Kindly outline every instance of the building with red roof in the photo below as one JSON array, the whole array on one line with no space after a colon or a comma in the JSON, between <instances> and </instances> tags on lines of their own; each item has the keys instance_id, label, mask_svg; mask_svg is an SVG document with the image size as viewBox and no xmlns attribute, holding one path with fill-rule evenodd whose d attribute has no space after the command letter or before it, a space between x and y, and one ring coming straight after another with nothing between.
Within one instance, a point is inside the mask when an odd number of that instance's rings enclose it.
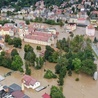
<instances>
[{"instance_id":1,"label":"building with red roof","mask_svg":"<svg viewBox=\"0 0 98 98\"><path fill-rule=\"evenodd\" d=\"M31 33L24 36L24 41L27 42L38 44L43 45L50 45L54 43L54 39L52 34L44 33L40 31L41 32L36 31L35 32L31 32Z\"/></svg>"},{"instance_id":2,"label":"building with red roof","mask_svg":"<svg viewBox=\"0 0 98 98\"><path fill-rule=\"evenodd\" d=\"M35 79L28 75L24 75L22 79L22 82L26 88L30 88L34 89L40 86L40 82L39 82Z\"/></svg>"},{"instance_id":3,"label":"building with red roof","mask_svg":"<svg viewBox=\"0 0 98 98\"><path fill-rule=\"evenodd\" d=\"M14 30L15 28L11 26L6 25L4 26L0 26L0 35L4 35L9 34L7 35L13 36L14 34Z\"/></svg>"},{"instance_id":4,"label":"building with red roof","mask_svg":"<svg viewBox=\"0 0 98 98\"><path fill-rule=\"evenodd\" d=\"M41 96L44 98L51 98L51 96L46 93L43 95Z\"/></svg>"}]
</instances>

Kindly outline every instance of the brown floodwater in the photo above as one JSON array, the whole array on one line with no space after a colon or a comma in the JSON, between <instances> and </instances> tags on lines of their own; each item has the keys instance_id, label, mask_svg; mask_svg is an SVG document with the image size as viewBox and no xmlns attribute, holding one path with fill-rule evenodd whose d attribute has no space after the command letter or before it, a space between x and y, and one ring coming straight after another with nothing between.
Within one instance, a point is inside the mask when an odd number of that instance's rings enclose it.
<instances>
[{"instance_id":1,"label":"brown floodwater","mask_svg":"<svg viewBox=\"0 0 98 98\"><path fill-rule=\"evenodd\" d=\"M66 76L64 80L63 92L66 97L67 98L98 98L98 80L96 81L93 80L93 78L84 74L80 74L80 75L73 73L71 77L70 76ZM50 89L52 85L58 86L57 83L57 79L45 79L43 78L45 71L44 73L44 69L49 69L53 71L54 72L55 72L54 70L55 64L47 62L46 62L43 67L42 69L38 70L37 70L32 67L31 68L32 72L31 76L39 81L40 81L42 87L43 86L48 86L47 88L39 92L37 92L34 90L25 88L25 94L26 94L31 98L42 98L42 96L45 92L49 94L50 94ZM1 83L8 86L14 83L15 83L21 86L21 81L23 74L20 74L22 73L15 71L17 72L13 72L11 76L7 76ZM29 44L33 47L36 54L39 55L39 53L40 52L36 51L36 46L38 45L28 43L24 43L23 41L23 45L22 49L17 49L19 53L23 60L24 56L24 52L23 48L25 44ZM62 28L58 26L54 26L60 33L58 39L62 39L63 37L67 38L69 35L67 32L66 34L64 28ZM74 32L75 36L77 34L81 35L79 34L85 34L85 29L83 28L79 28L78 26L78 30ZM0 75L3 75L10 71L12 71L3 67L0 67ZM8 46L6 43L6 49L11 48L12 48L12 46ZM78 77L80 80L78 82L74 80ZM43 51L44 49L45 51L45 46L41 46ZM98 61L97 61L94 63L98 64ZM97 33L94 35L98 35L98 31ZM23 68L25 68L24 66L23 64Z\"/></svg>"},{"instance_id":2,"label":"brown floodwater","mask_svg":"<svg viewBox=\"0 0 98 98\"><path fill-rule=\"evenodd\" d=\"M78 74L73 73L71 77L67 76L65 77L64 81L63 92L66 97L67 98L97 98L98 96L98 92L97 94L98 88L98 81L94 81L93 78L88 76L84 74L76 75ZM35 70L34 68L30 68L32 69L32 74L31 76L39 81L40 81L41 85L44 86L48 86L47 88L39 92L37 92L34 90L25 88L25 95L26 93L29 97L30 95L30 98L43 98L41 97L45 92L49 94L50 93L50 89L52 85L56 85L57 87L57 79L45 79L43 78L45 71L44 73L44 68L47 69L49 69L53 71L54 73L54 70L53 70L55 66L55 64L51 64L47 62L46 61L46 66L45 64L41 70ZM7 85L8 86L12 84L13 83L15 83L21 86L21 81L23 74L20 73L16 71L17 72L13 72L11 76L7 76L1 83L4 85ZM3 75L10 71L11 70L1 67L0 68L0 74ZM78 82L74 80L78 77L79 77L80 80Z\"/></svg>"}]
</instances>

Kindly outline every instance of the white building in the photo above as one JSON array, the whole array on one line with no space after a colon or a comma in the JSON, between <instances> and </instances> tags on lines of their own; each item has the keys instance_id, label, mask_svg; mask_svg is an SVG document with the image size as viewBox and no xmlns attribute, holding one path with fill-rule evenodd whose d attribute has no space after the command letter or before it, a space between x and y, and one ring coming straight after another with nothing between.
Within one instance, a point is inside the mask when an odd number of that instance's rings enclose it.
<instances>
[{"instance_id":1,"label":"white building","mask_svg":"<svg viewBox=\"0 0 98 98\"><path fill-rule=\"evenodd\" d=\"M88 25L86 28L86 35L90 36L94 36L95 34L95 29L92 25Z\"/></svg>"},{"instance_id":2,"label":"white building","mask_svg":"<svg viewBox=\"0 0 98 98\"><path fill-rule=\"evenodd\" d=\"M0 27L0 35L2 36L3 35L7 35L5 34L12 36L14 36L14 32L12 28L10 27L2 26L4 27Z\"/></svg>"},{"instance_id":3,"label":"white building","mask_svg":"<svg viewBox=\"0 0 98 98\"><path fill-rule=\"evenodd\" d=\"M76 30L76 24L74 23L70 23L66 25L65 26L67 32L71 32L75 30Z\"/></svg>"},{"instance_id":4,"label":"white building","mask_svg":"<svg viewBox=\"0 0 98 98\"><path fill-rule=\"evenodd\" d=\"M30 76L26 75L24 75L22 79L22 82L23 86L27 87L25 88L30 88L34 89L40 86L40 82L39 82L35 79Z\"/></svg>"},{"instance_id":5,"label":"white building","mask_svg":"<svg viewBox=\"0 0 98 98\"><path fill-rule=\"evenodd\" d=\"M56 34L57 32L55 28L47 28L48 31L52 33L50 34Z\"/></svg>"},{"instance_id":6,"label":"white building","mask_svg":"<svg viewBox=\"0 0 98 98\"><path fill-rule=\"evenodd\" d=\"M6 13L8 11L12 12L16 9L14 8L2 8L1 11L1 13Z\"/></svg>"}]
</instances>

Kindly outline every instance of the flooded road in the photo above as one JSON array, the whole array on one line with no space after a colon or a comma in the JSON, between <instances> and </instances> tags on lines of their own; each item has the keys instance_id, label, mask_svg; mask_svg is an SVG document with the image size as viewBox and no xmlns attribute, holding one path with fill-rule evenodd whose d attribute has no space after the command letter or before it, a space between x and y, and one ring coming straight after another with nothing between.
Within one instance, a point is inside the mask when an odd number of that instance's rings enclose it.
<instances>
[{"instance_id":1,"label":"flooded road","mask_svg":"<svg viewBox=\"0 0 98 98\"><path fill-rule=\"evenodd\" d=\"M66 97L67 98L98 98L98 80L96 81L93 80L93 78L84 74L77 74L73 73L71 77L67 76L65 77L64 81L63 92ZM45 71L44 73L44 69L49 69L53 71L53 73L54 71L55 73L54 68L56 64L51 63L47 62L46 62L43 67L42 69L38 70L37 70L32 67L31 68L32 72L31 77L37 79L41 84L41 86L48 86L47 88L39 92L37 92L34 90L25 88L25 94L26 94L31 98L42 98L42 96L45 92L49 94L50 94L50 89L52 85L56 85L57 87L57 79L45 79L43 78ZM21 86L21 81L23 74L20 74L22 73L15 71L17 72L12 73L12 75L11 76L7 76L1 83L8 86L14 83L15 83ZM28 43L24 43L23 41L23 44L22 49L17 49L22 59L25 60L23 59L24 57L24 46L25 44L29 44L34 48L34 52L38 55L40 54L38 53L40 52L36 51L36 46L38 45ZM58 39L62 39L63 37L68 38L69 34L65 32L64 28L57 26L52 26L55 27L60 34L59 35ZM78 30L74 31L74 35L80 34L78 35L85 34L85 28L82 28L78 27ZM0 75L3 75L10 71L12 71L3 67L0 67ZM80 80L78 82L74 80L78 77ZM41 46L42 50L45 50L45 46ZM9 47L6 43L6 47L12 48L12 46ZM98 34L98 32L96 32L95 36L97 36ZM98 60L96 61L94 62L98 64ZM23 68L25 68L24 66L23 64Z\"/></svg>"}]
</instances>

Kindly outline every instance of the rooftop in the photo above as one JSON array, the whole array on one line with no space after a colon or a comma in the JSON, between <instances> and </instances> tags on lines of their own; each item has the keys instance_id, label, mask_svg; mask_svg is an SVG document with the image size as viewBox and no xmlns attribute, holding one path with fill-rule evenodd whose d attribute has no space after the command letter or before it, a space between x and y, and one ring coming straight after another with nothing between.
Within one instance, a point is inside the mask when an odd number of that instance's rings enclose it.
<instances>
[{"instance_id":1,"label":"rooftop","mask_svg":"<svg viewBox=\"0 0 98 98\"><path fill-rule=\"evenodd\" d=\"M45 94L41 96L44 98L51 98L50 95L49 96L46 92Z\"/></svg>"}]
</instances>

